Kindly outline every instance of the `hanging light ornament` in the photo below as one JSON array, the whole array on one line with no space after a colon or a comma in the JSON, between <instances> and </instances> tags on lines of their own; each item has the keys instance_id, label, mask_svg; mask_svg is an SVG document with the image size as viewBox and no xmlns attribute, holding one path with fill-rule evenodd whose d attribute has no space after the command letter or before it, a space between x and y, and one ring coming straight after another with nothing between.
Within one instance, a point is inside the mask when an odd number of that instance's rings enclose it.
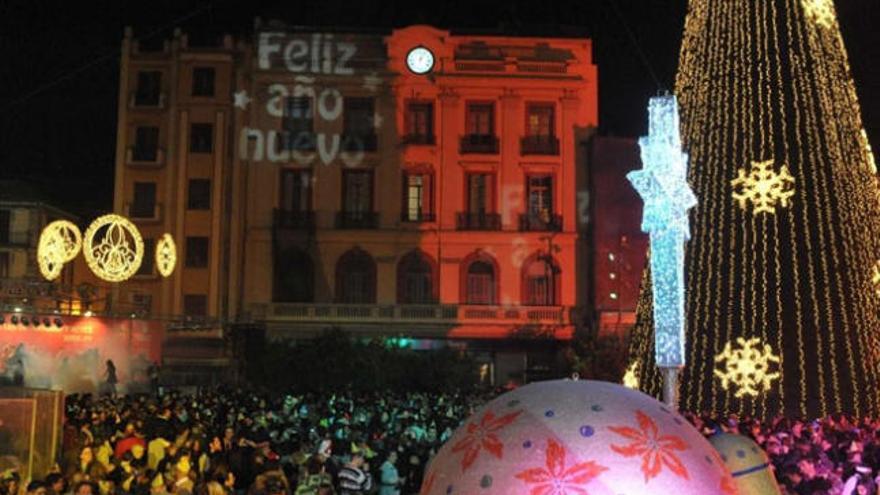
<instances>
[{"instance_id":1,"label":"hanging light ornament","mask_svg":"<svg viewBox=\"0 0 880 495\"><path fill-rule=\"evenodd\" d=\"M167 277L172 274L176 265L177 255L176 245L172 237L169 233L165 233L160 239L155 248L155 255L157 270L163 277Z\"/></svg>"},{"instance_id":2,"label":"hanging light ornament","mask_svg":"<svg viewBox=\"0 0 880 495\"><path fill-rule=\"evenodd\" d=\"M80 251L82 244L82 236L78 227L70 221L64 220L58 220L50 223L42 230L38 243L37 256L38 266L43 277L50 281L56 279L60 274L64 264L74 259Z\"/></svg>"},{"instance_id":3,"label":"hanging light ornament","mask_svg":"<svg viewBox=\"0 0 880 495\"><path fill-rule=\"evenodd\" d=\"M95 275L108 282L118 282L126 280L135 274L141 265L144 253L144 247L143 240L136 226L124 217L114 214L108 214L95 219L85 232L84 247L84 255L88 265Z\"/></svg>"}]
</instances>

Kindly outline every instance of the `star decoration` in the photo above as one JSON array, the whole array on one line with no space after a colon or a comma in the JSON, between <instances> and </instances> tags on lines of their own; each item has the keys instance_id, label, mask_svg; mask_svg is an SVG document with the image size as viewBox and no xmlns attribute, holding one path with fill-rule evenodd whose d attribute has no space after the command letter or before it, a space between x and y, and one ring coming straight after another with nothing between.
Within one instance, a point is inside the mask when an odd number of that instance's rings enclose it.
<instances>
[{"instance_id":1,"label":"star decoration","mask_svg":"<svg viewBox=\"0 0 880 495\"><path fill-rule=\"evenodd\" d=\"M789 171L787 165L782 165L778 173L773 169L774 161L773 159L758 162L754 160L748 173L745 169L738 169L738 176L730 182L733 187L733 198L738 202L740 207L745 209L747 202L751 201L754 205L753 214L764 212L775 214L777 204L782 207L788 207L790 198L794 195L794 180Z\"/></svg>"},{"instance_id":2,"label":"star decoration","mask_svg":"<svg viewBox=\"0 0 880 495\"><path fill-rule=\"evenodd\" d=\"M834 10L833 0L801 0L806 16L813 22L818 25L825 28L830 28L833 24L836 18Z\"/></svg>"},{"instance_id":3,"label":"star decoration","mask_svg":"<svg viewBox=\"0 0 880 495\"><path fill-rule=\"evenodd\" d=\"M760 339L756 337L747 340L739 336L736 341L739 348L734 349L731 342L727 342L722 352L715 356L715 363L724 363L721 369L715 369L714 373L721 381L721 385L724 390L728 390L732 384L736 388L735 397L756 396L760 393L769 390L772 382L780 377L780 372L770 372L771 363L780 364L780 358L774 354L772 348L767 343L760 347Z\"/></svg>"},{"instance_id":4,"label":"star decoration","mask_svg":"<svg viewBox=\"0 0 880 495\"><path fill-rule=\"evenodd\" d=\"M248 95L246 90L242 90L234 93L234 106L243 110L247 110L247 105L251 102L251 98Z\"/></svg>"},{"instance_id":5,"label":"star decoration","mask_svg":"<svg viewBox=\"0 0 880 495\"><path fill-rule=\"evenodd\" d=\"M638 361L633 361L626 370L624 375L622 379L622 384L626 387L636 390L640 389L639 366Z\"/></svg>"},{"instance_id":6,"label":"star decoration","mask_svg":"<svg viewBox=\"0 0 880 495\"><path fill-rule=\"evenodd\" d=\"M372 92L376 92L381 84L383 80L378 76L376 72L371 72L363 77L363 83L362 87L367 90Z\"/></svg>"},{"instance_id":7,"label":"star decoration","mask_svg":"<svg viewBox=\"0 0 880 495\"><path fill-rule=\"evenodd\" d=\"M860 133L860 141L863 148L867 156L868 163L870 170L872 174L877 174L877 169L874 155L865 129L862 129Z\"/></svg>"}]
</instances>

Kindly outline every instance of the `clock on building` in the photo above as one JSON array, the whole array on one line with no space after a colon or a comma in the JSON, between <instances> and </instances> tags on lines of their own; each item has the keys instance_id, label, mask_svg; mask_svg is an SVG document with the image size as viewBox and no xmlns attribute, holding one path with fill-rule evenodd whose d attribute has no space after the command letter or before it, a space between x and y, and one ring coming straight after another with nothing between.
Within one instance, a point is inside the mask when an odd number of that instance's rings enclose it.
<instances>
[{"instance_id":1,"label":"clock on building","mask_svg":"<svg viewBox=\"0 0 880 495\"><path fill-rule=\"evenodd\" d=\"M431 71L434 65L434 55L430 50L422 46L418 46L409 51L406 58L406 63L409 70L416 74L425 74Z\"/></svg>"}]
</instances>

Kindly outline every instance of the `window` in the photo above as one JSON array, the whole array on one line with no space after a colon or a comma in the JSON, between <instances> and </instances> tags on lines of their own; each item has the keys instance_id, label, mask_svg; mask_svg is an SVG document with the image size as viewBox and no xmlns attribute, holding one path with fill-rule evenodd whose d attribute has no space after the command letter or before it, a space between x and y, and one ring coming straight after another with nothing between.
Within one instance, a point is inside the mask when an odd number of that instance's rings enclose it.
<instances>
[{"instance_id":1,"label":"window","mask_svg":"<svg viewBox=\"0 0 880 495\"><path fill-rule=\"evenodd\" d=\"M355 248L342 255L337 263L336 276L337 302L348 303L370 304L375 303L376 269L375 264L371 256L363 250Z\"/></svg>"},{"instance_id":2,"label":"window","mask_svg":"<svg viewBox=\"0 0 880 495\"><path fill-rule=\"evenodd\" d=\"M208 261L208 237L187 237L186 240L185 266L192 268L203 268L207 267Z\"/></svg>"},{"instance_id":3,"label":"window","mask_svg":"<svg viewBox=\"0 0 880 495\"><path fill-rule=\"evenodd\" d=\"M493 186L494 178L492 174L486 173L473 173L467 175L467 183L468 213L473 214L484 214L493 211Z\"/></svg>"},{"instance_id":4,"label":"window","mask_svg":"<svg viewBox=\"0 0 880 495\"><path fill-rule=\"evenodd\" d=\"M351 213L364 213L372 211L373 203L372 195L373 191L373 176L372 171L362 170L343 170L343 211Z\"/></svg>"},{"instance_id":5,"label":"window","mask_svg":"<svg viewBox=\"0 0 880 495\"><path fill-rule=\"evenodd\" d=\"M311 98L307 97L288 97L285 101L284 111L282 118L283 143L284 149L291 150L314 150L316 146L314 133L313 102Z\"/></svg>"},{"instance_id":6,"label":"window","mask_svg":"<svg viewBox=\"0 0 880 495\"><path fill-rule=\"evenodd\" d=\"M215 69L211 67L196 67L193 69L192 92L192 96L214 96Z\"/></svg>"},{"instance_id":7,"label":"window","mask_svg":"<svg viewBox=\"0 0 880 495\"><path fill-rule=\"evenodd\" d=\"M274 302L293 302L297 303L314 302L314 267L310 255L298 249L290 249L280 253L276 261L274 293L273 298Z\"/></svg>"},{"instance_id":8,"label":"window","mask_svg":"<svg viewBox=\"0 0 880 495\"><path fill-rule=\"evenodd\" d=\"M409 143L418 144L434 144L434 127L433 104L428 102L412 102L407 105L407 110L405 116L405 124L406 132L405 141Z\"/></svg>"},{"instance_id":9,"label":"window","mask_svg":"<svg viewBox=\"0 0 880 495\"><path fill-rule=\"evenodd\" d=\"M312 191L312 175L310 170L290 170L282 170L281 185L281 209L285 211L294 212L306 212L311 211Z\"/></svg>"},{"instance_id":10,"label":"window","mask_svg":"<svg viewBox=\"0 0 880 495\"><path fill-rule=\"evenodd\" d=\"M137 88L135 94L135 105L140 106L157 106L160 104L161 86L161 71L138 71Z\"/></svg>"},{"instance_id":11,"label":"window","mask_svg":"<svg viewBox=\"0 0 880 495\"><path fill-rule=\"evenodd\" d=\"M136 128L135 137L135 144L133 152L133 157L134 161L153 162L157 160L159 137L159 128L154 126L140 126Z\"/></svg>"},{"instance_id":12,"label":"window","mask_svg":"<svg viewBox=\"0 0 880 495\"><path fill-rule=\"evenodd\" d=\"M528 136L551 137L555 135L554 118L554 108L553 104L543 103L528 103L527 108L526 133Z\"/></svg>"},{"instance_id":13,"label":"window","mask_svg":"<svg viewBox=\"0 0 880 495\"><path fill-rule=\"evenodd\" d=\"M411 222L426 221L433 221L434 217L433 212L433 178L432 174L425 172L404 172L403 179L403 191L402 220Z\"/></svg>"},{"instance_id":14,"label":"window","mask_svg":"<svg viewBox=\"0 0 880 495\"><path fill-rule=\"evenodd\" d=\"M465 282L465 297L463 298L466 304L483 305L495 304L496 300L496 276L494 264L490 259L477 259L466 265Z\"/></svg>"},{"instance_id":15,"label":"window","mask_svg":"<svg viewBox=\"0 0 880 495\"><path fill-rule=\"evenodd\" d=\"M213 125L209 123L197 123L191 125L190 146L190 152L195 153L211 153L213 145Z\"/></svg>"},{"instance_id":16,"label":"window","mask_svg":"<svg viewBox=\"0 0 880 495\"><path fill-rule=\"evenodd\" d=\"M129 215L134 218L154 218L156 215L156 184L153 182L134 182L133 200L129 210Z\"/></svg>"},{"instance_id":17,"label":"window","mask_svg":"<svg viewBox=\"0 0 880 495\"><path fill-rule=\"evenodd\" d=\"M553 260L546 255L535 255L523 264L523 304L537 306L551 306L557 304L557 288L559 269Z\"/></svg>"},{"instance_id":18,"label":"window","mask_svg":"<svg viewBox=\"0 0 880 495\"><path fill-rule=\"evenodd\" d=\"M494 105L490 103L472 103L467 105L467 110L466 133L472 135L494 135Z\"/></svg>"},{"instance_id":19,"label":"window","mask_svg":"<svg viewBox=\"0 0 880 495\"><path fill-rule=\"evenodd\" d=\"M211 181L208 179L190 179L188 183L188 191L187 208L191 210L205 210L210 209L211 191Z\"/></svg>"},{"instance_id":20,"label":"window","mask_svg":"<svg viewBox=\"0 0 880 495\"><path fill-rule=\"evenodd\" d=\"M155 240L151 238L143 238L144 250L144 255L141 264L136 273L139 276L149 276L153 275Z\"/></svg>"},{"instance_id":21,"label":"window","mask_svg":"<svg viewBox=\"0 0 880 495\"><path fill-rule=\"evenodd\" d=\"M369 97L345 97L343 119L344 128L343 143L344 148L348 150L357 150L374 151L376 147L376 141L374 111L374 99Z\"/></svg>"},{"instance_id":22,"label":"window","mask_svg":"<svg viewBox=\"0 0 880 495\"><path fill-rule=\"evenodd\" d=\"M420 251L416 250L403 257L398 265L398 289L397 299L399 304L432 304L436 302L433 265L427 256Z\"/></svg>"},{"instance_id":23,"label":"window","mask_svg":"<svg viewBox=\"0 0 880 495\"><path fill-rule=\"evenodd\" d=\"M552 220L553 208L553 178L549 175L543 175L539 176L529 176L527 179L527 202L528 200L527 212L530 221L548 223Z\"/></svg>"},{"instance_id":24,"label":"window","mask_svg":"<svg viewBox=\"0 0 880 495\"><path fill-rule=\"evenodd\" d=\"M11 210L0 210L0 244L7 244L10 242L11 234Z\"/></svg>"},{"instance_id":25,"label":"window","mask_svg":"<svg viewBox=\"0 0 880 495\"><path fill-rule=\"evenodd\" d=\"M10 258L10 252L0 252L0 279L11 277L10 268L11 263Z\"/></svg>"},{"instance_id":26,"label":"window","mask_svg":"<svg viewBox=\"0 0 880 495\"><path fill-rule=\"evenodd\" d=\"M184 297L184 306L183 310L185 315L189 317L203 317L207 316L207 296L203 294L186 294Z\"/></svg>"}]
</instances>

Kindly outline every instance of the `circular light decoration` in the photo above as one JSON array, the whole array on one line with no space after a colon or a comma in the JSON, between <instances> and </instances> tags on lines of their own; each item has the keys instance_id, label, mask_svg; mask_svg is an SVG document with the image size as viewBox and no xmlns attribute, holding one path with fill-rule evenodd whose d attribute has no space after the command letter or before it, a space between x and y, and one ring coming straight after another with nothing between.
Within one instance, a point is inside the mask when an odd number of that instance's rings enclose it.
<instances>
[{"instance_id":1,"label":"circular light decoration","mask_svg":"<svg viewBox=\"0 0 880 495\"><path fill-rule=\"evenodd\" d=\"M422 46L411 48L406 57L406 63L409 70L416 74L425 74L431 71L434 65L434 55L430 50Z\"/></svg>"},{"instance_id":2,"label":"circular light decoration","mask_svg":"<svg viewBox=\"0 0 880 495\"><path fill-rule=\"evenodd\" d=\"M156 265L159 273L164 277L170 276L173 272L176 265L177 257L176 245L172 237L169 233L165 233L156 245L155 252Z\"/></svg>"},{"instance_id":3,"label":"circular light decoration","mask_svg":"<svg viewBox=\"0 0 880 495\"><path fill-rule=\"evenodd\" d=\"M136 226L124 217L114 214L108 214L95 219L86 231L84 238L84 255L88 265L95 275L108 282L118 282L126 280L136 273L140 266L144 253L144 246L142 238Z\"/></svg>"},{"instance_id":4,"label":"circular light decoration","mask_svg":"<svg viewBox=\"0 0 880 495\"><path fill-rule=\"evenodd\" d=\"M37 257L38 264L41 274L48 280L53 280L59 276L65 263L74 259L80 251L82 244L82 234L76 225L66 220L59 220L49 223L42 231L38 242Z\"/></svg>"}]
</instances>

